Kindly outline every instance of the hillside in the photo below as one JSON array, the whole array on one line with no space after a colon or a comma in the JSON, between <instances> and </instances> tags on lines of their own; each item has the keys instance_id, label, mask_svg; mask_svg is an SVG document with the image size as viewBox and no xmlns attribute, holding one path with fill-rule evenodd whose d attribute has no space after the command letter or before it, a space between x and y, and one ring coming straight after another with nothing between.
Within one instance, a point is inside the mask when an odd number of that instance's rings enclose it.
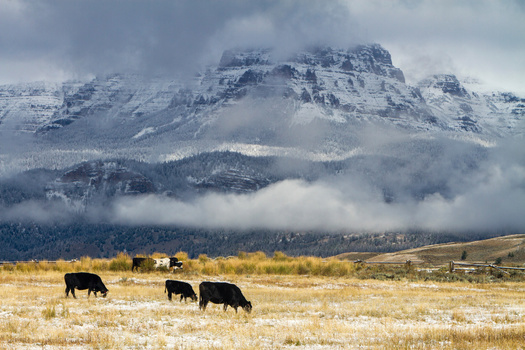
<instances>
[{"instance_id":1,"label":"hillside","mask_svg":"<svg viewBox=\"0 0 525 350\"><path fill-rule=\"evenodd\" d=\"M525 234L515 235L505 236L488 239L469 242L456 242L430 245L391 253L375 254L374 256L365 258L367 262L404 262L408 260L418 263L443 264L452 261L462 261L463 252L466 252L465 262L485 263L486 262L493 263L496 259L501 258L503 263L508 264L525 264ZM358 253L359 255L352 253L347 253L337 256L340 258L351 260L363 253Z\"/></svg>"}]
</instances>

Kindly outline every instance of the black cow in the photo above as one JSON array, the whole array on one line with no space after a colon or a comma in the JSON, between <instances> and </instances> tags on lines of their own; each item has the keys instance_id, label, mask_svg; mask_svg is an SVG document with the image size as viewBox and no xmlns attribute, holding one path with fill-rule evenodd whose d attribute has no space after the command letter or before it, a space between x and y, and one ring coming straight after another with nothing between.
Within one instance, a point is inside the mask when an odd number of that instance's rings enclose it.
<instances>
[{"instance_id":1,"label":"black cow","mask_svg":"<svg viewBox=\"0 0 525 350\"><path fill-rule=\"evenodd\" d=\"M183 262L178 260L178 258L174 257L172 257L168 259L170 259L170 263L169 267L172 268L170 267L182 268L183 264Z\"/></svg>"},{"instance_id":2,"label":"black cow","mask_svg":"<svg viewBox=\"0 0 525 350\"><path fill-rule=\"evenodd\" d=\"M95 274L84 272L80 272L76 273L66 273L64 277L66 285L65 293L67 298L70 290L74 298L76 298L75 293L75 288L79 290L83 290L88 289L88 298L92 290L96 298L97 292L101 292L103 297L107 296L108 289L107 289L99 276Z\"/></svg>"},{"instance_id":3,"label":"black cow","mask_svg":"<svg viewBox=\"0 0 525 350\"><path fill-rule=\"evenodd\" d=\"M171 302L172 298L172 294L181 294L180 302L183 298L186 303L186 298L190 297L192 301L197 301L198 299L196 294L190 284L185 282L173 280L166 280L165 285L165 293L168 292L168 298Z\"/></svg>"},{"instance_id":4,"label":"black cow","mask_svg":"<svg viewBox=\"0 0 525 350\"><path fill-rule=\"evenodd\" d=\"M251 312L252 308L251 302L246 300L241 291L236 285L224 282L202 282L199 286L200 297L199 304L199 309L205 311L208 301L217 304L224 304L224 311L226 311L228 305L234 308L237 313L237 307L241 306L246 312Z\"/></svg>"},{"instance_id":5,"label":"black cow","mask_svg":"<svg viewBox=\"0 0 525 350\"><path fill-rule=\"evenodd\" d=\"M154 259L147 257L149 258L140 257L136 257L132 259L132 273L135 269L139 270L137 269L145 262L151 262L152 265L156 264L155 263Z\"/></svg>"}]
</instances>

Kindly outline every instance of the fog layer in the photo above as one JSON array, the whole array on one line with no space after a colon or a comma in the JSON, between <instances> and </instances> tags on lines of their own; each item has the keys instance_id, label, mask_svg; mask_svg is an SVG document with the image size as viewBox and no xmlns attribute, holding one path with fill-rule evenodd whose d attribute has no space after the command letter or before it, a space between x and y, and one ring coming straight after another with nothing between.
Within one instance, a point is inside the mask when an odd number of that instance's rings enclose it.
<instances>
[{"instance_id":1,"label":"fog layer","mask_svg":"<svg viewBox=\"0 0 525 350\"><path fill-rule=\"evenodd\" d=\"M156 196L150 196L121 199L114 203L113 217L115 222L132 225L145 224L163 224L213 228L248 229L259 228L285 230L307 230L324 231L377 232L392 230L419 229L437 231L473 231L513 230L521 232L525 229L525 150L520 148L521 142L510 142L505 146L491 149L487 158L476 165L474 171L458 172L452 168L454 162L439 161L442 166L449 164L450 169L440 169L445 175L448 171L452 176L443 178L445 191L428 192L423 198L416 198L402 187L403 178L413 177L412 171L406 168L395 174L385 174L383 178L400 180L400 187L393 201L386 200L380 186L371 182L364 176L336 176L313 182L298 180L285 180L251 194L208 194L187 202ZM427 177L437 176L435 180L428 178L420 181L430 184L442 181L439 175L432 172L423 173Z\"/></svg>"}]
</instances>

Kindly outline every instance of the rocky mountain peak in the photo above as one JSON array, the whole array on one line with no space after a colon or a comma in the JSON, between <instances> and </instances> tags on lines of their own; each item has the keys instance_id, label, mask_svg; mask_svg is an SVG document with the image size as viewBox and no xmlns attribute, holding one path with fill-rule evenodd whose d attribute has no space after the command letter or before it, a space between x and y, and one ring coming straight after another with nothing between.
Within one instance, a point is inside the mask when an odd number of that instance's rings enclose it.
<instances>
[{"instance_id":1,"label":"rocky mountain peak","mask_svg":"<svg viewBox=\"0 0 525 350\"><path fill-rule=\"evenodd\" d=\"M224 70L234 68L249 68L256 69L271 65L276 66L287 64L297 64L311 66L312 69L321 69L325 70L329 69L350 72L371 73L394 78L399 81L404 83L405 79L403 73L400 69L393 66L390 53L379 44L372 44L368 45L361 45L348 49L336 48L325 46L311 47L296 53L285 59L276 59L273 55L273 51L269 49L226 50L223 54L219 64L219 69Z\"/></svg>"},{"instance_id":2,"label":"rocky mountain peak","mask_svg":"<svg viewBox=\"0 0 525 350\"><path fill-rule=\"evenodd\" d=\"M449 74L436 74L414 86L406 83L402 70L393 65L390 53L379 44L369 44L350 48L312 47L284 57L269 49L230 50L225 52L220 61L189 81L172 80L161 77L146 79L136 76L117 74L84 82L67 82L60 85L27 84L0 86L0 133L15 134L23 132L33 134L43 148L53 152L57 145L66 149L86 149L89 156L78 153L78 159L68 161L63 167L99 157L101 152L111 159L122 157L143 160L155 158L172 159L171 148L186 150L180 157L219 147L224 150L223 143L240 147L251 155L257 155L262 146L277 150L284 145L293 149L293 154L325 153L344 153L357 144L357 127L384 123L407 130L457 132L496 137L523 133L524 104L522 99L508 93L487 93L469 90L472 84L463 84L456 76ZM306 135L316 135L315 142L300 143L302 132ZM44 167L54 161L54 156L45 161L30 166ZM169 154L158 154L157 146L161 142ZM321 126L322 133L307 130Z\"/></svg>"},{"instance_id":3,"label":"rocky mountain peak","mask_svg":"<svg viewBox=\"0 0 525 350\"><path fill-rule=\"evenodd\" d=\"M442 91L443 93L452 95L458 97L468 97L469 95L466 89L462 85L456 76L452 74L436 74L424 80L420 84L420 86L424 86L427 88L434 88Z\"/></svg>"},{"instance_id":4,"label":"rocky mountain peak","mask_svg":"<svg viewBox=\"0 0 525 350\"><path fill-rule=\"evenodd\" d=\"M230 49L232 50L227 50L223 53L219 63L218 67L223 69L235 67L247 67L259 65L265 65L269 64L270 58L270 49L250 49L246 50L238 49Z\"/></svg>"}]
</instances>

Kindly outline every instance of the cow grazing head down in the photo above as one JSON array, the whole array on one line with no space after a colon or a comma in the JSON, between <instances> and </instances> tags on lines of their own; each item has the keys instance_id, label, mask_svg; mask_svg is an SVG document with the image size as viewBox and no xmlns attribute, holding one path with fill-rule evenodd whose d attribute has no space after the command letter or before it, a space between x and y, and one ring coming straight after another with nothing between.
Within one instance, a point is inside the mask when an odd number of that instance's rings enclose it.
<instances>
[{"instance_id":1,"label":"cow grazing head down","mask_svg":"<svg viewBox=\"0 0 525 350\"><path fill-rule=\"evenodd\" d=\"M98 275L90 273L84 272L78 272L76 273L66 273L64 277L66 285L66 298L69 294L70 291L74 298L76 298L75 289L82 290L88 289L88 298L92 291L96 298L97 292L101 293L103 297L107 297L108 290L105 286L101 279Z\"/></svg>"},{"instance_id":2,"label":"cow grazing head down","mask_svg":"<svg viewBox=\"0 0 525 350\"><path fill-rule=\"evenodd\" d=\"M243 306L240 306L244 309L243 310L249 313L252 311L252 305L250 301L246 301L248 302Z\"/></svg>"},{"instance_id":3,"label":"cow grazing head down","mask_svg":"<svg viewBox=\"0 0 525 350\"><path fill-rule=\"evenodd\" d=\"M236 312L239 306L245 311L249 313L252 309L252 305L250 301L247 301L238 286L225 282L214 282L204 281L199 286L200 295L199 304L199 309L205 311L208 303L210 302L216 304L223 304L224 311L226 311L228 306L234 308Z\"/></svg>"},{"instance_id":4,"label":"cow grazing head down","mask_svg":"<svg viewBox=\"0 0 525 350\"><path fill-rule=\"evenodd\" d=\"M165 285L165 292L168 292L168 298L171 302L172 298L172 294L181 294L180 301L184 298L185 302L188 297L193 301L197 301L198 300L197 296L192 287L189 283L181 281L171 280L166 280Z\"/></svg>"}]
</instances>

